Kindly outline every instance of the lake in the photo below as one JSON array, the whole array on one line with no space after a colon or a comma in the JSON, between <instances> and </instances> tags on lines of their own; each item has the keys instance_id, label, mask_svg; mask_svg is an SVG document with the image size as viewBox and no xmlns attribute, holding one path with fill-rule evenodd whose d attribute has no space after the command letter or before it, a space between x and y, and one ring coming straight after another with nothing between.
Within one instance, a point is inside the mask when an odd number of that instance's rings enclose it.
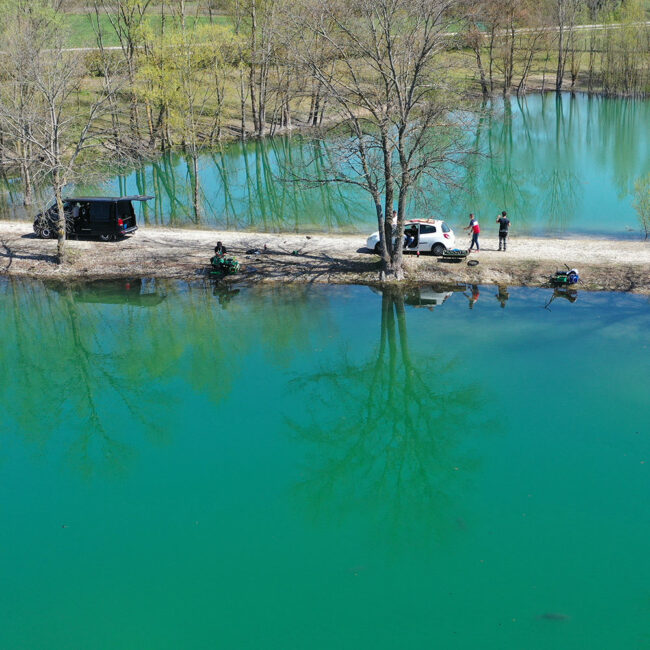
<instances>
[{"instance_id":1,"label":"lake","mask_svg":"<svg viewBox=\"0 0 650 650\"><path fill-rule=\"evenodd\" d=\"M593 97L582 95L533 94L519 99L495 100L486 114L476 119L467 145L482 153L465 161L467 166L456 170L455 179L461 189L448 190L431 185L413 197L408 214L415 217L443 217L456 229L466 225L468 212L476 212L484 230L496 230L496 214L507 209L513 224L513 234L582 234L638 238L639 227L631 196L635 180L650 171L650 101ZM200 202L198 214L193 211L191 162L179 153L166 156L108 180L105 184L73 187L68 194L154 194L156 199L141 207L140 218L149 224L267 231L368 233L376 229L376 216L367 194L348 185L302 184L289 180L301 176L322 182L329 167L343 165L333 145L295 136L229 144L201 155L197 179ZM19 183L6 181L0 196L0 214L11 215L21 198Z\"/></svg>"},{"instance_id":2,"label":"lake","mask_svg":"<svg viewBox=\"0 0 650 650\"><path fill-rule=\"evenodd\" d=\"M650 301L644 296L484 286L410 289L404 294L356 286L284 287L211 286L137 279L70 286L0 279L0 550L0 646L8 648L97 648L380 649L436 647L466 649L643 648L650 644L650 510L650 435L648 409Z\"/></svg>"}]
</instances>

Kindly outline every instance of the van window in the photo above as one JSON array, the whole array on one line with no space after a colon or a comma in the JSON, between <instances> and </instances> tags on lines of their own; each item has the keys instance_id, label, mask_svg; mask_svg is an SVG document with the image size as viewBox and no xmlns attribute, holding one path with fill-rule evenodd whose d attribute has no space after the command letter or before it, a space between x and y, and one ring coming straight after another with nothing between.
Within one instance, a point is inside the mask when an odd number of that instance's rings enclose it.
<instances>
[{"instance_id":1,"label":"van window","mask_svg":"<svg viewBox=\"0 0 650 650\"><path fill-rule=\"evenodd\" d=\"M425 224L420 224L420 233L423 234L431 234L436 232L436 227L431 225Z\"/></svg>"},{"instance_id":2,"label":"van window","mask_svg":"<svg viewBox=\"0 0 650 650\"><path fill-rule=\"evenodd\" d=\"M109 202L99 202L91 204L91 219L96 222L109 222L111 217L111 210L112 204Z\"/></svg>"}]
</instances>

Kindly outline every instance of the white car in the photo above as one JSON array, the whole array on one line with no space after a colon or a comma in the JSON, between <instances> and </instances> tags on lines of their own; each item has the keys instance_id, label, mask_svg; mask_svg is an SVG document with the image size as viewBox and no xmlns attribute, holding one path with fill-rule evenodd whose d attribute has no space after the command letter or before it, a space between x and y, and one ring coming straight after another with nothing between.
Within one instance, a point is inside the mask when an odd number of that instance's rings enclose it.
<instances>
[{"instance_id":1,"label":"white car","mask_svg":"<svg viewBox=\"0 0 650 650\"><path fill-rule=\"evenodd\" d=\"M452 230L443 220L429 219L416 219L405 222L405 231L415 229L415 240L409 247L404 249L405 252L430 252L437 256L442 255L445 250L455 248L455 236ZM377 254L380 254L379 232L375 232L367 238L367 248L373 251Z\"/></svg>"}]
</instances>

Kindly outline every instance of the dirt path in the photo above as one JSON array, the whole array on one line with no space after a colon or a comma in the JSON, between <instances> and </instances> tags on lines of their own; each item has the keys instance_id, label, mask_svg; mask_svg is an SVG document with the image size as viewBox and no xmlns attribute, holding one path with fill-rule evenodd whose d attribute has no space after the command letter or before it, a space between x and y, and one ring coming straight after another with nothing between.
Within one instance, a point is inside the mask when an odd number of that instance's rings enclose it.
<instances>
[{"instance_id":1,"label":"dirt path","mask_svg":"<svg viewBox=\"0 0 650 650\"><path fill-rule=\"evenodd\" d=\"M33 235L30 223L0 222L0 275L66 279L93 279L123 277L159 277L193 279L204 277L215 242L220 239L242 264L241 278L255 282L287 282L374 283L378 278L379 259L365 249L365 237L361 235L319 235L271 234L156 228L142 228L133 236L118 243L104 243L93 240L72 241L68 243L69 263L61 268L54 263L56 241L40 240ZM476 267L468 267L466 263L451 264L429 255L407 255L405 266L408 280L420 283L467 283L542 286L552 272L566 264L579 269L582 280L580 288L596 290L612 290L650 293L650 242L584 238L547 239L512 236L507 253L497 251L496 238L482 235L482 252L471 257L480 261ZM268 252L260 254L245 254L248 249L263 249L265 244Z\"/></svg>"}]
</instances>

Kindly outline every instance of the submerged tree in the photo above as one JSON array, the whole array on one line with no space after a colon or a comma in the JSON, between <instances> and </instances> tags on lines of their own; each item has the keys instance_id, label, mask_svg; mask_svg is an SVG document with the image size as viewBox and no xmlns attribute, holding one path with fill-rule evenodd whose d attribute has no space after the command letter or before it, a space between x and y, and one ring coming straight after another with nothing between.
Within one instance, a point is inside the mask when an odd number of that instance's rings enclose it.
<instances>
[{"instance_id":1,"label":"submerged tree","mask_svg":"<svg viewBox=\"0 0 650 650\"><path fill-rule=\"evenodd\" d=\"M370 193L377 219L382 262L381 280L403 279L402 248L406 209L413 194L427 178L450 183L451 170L465 148L464 129L458 112L451 112L461 104L451 89L447 58L438 56L449 44L450 0L314 0L303 4L286 16L294 25L288 45L305 69L321 86L330 103L330 113L338 126L332 135L339 149L338 159L321 182L351 183ZM315 36L330 52L324 57L322 48L310 48ZM391 213L397 203L397 224L393 227ZM337 67L332 74L332 59Z\"/></svg>"}]
</instances>

